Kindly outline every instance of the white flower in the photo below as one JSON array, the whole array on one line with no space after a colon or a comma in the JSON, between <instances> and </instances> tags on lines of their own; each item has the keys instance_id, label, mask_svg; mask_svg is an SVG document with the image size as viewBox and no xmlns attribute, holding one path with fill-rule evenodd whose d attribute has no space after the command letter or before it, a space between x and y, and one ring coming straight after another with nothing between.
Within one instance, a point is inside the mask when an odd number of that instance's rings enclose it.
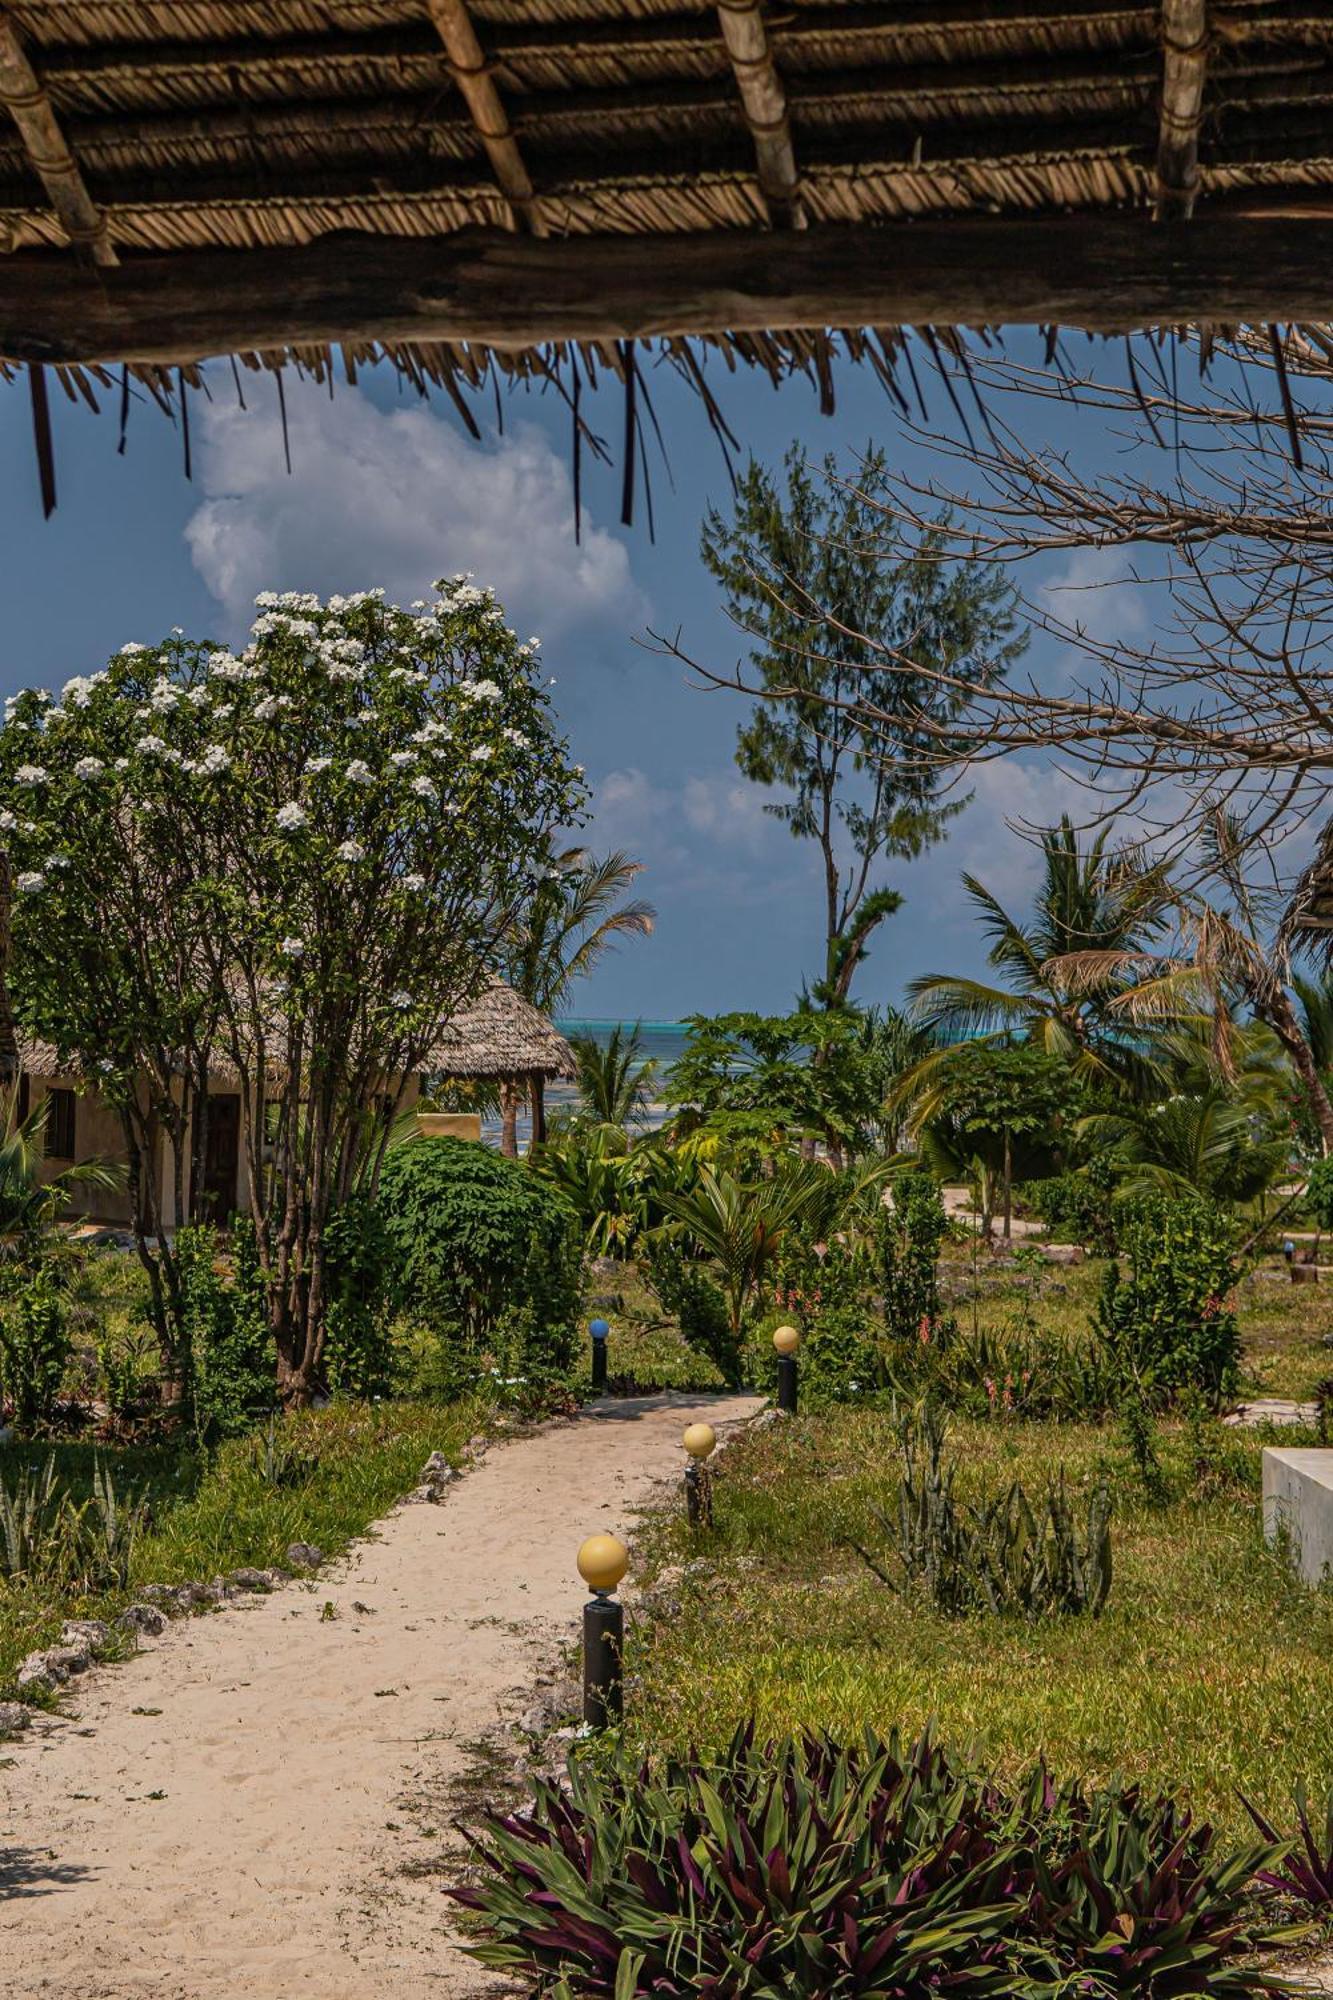
<instances>
[{"instance_id":1,"label":"white flower","mask_svg":"<svg viewBox=\"0 0 1333 2000\"><path fill-rule=\"evenodd\" d=\"M21 894L36 894L46 887L46 876L39 871L23 871L16 876L16 887Z\"/></svg>"},{"instance_id":2,"label":"white flower","mask_svg":"<svg viewBox=\"0 0 1333 2000\"><path fill-rule=\"evenodd\" d=\"M343 662L338 662L328 666L329 678L336 681L352 683L362 683L365 678L365 669L359 665Z\"/></svg>"},{"instance_id":3,"label":"white flower","mask_svg":"<svg viewBox=\"0 0 1333 2000\"><path fill-rule=\"evenodd\" d=\"M215 744L208 747L200 760L199 767L205 774L217 774L228 769L230 762L230 755L221 744Z\"/></svg>"},{"instance_id":4,"label":"white flower","mask_svg":"<svg viewBox=\"0 0 1333 2000\"><path fill-rule=\"evenodd\" d=\"M438 719L431 719L424 724L413 734L412 741L419 744L428 744L447 732L447 724Z\"/></svg>"},{"instance_id":5,"label":"white flower","mask_svg":"<svg viewBox=\"0 0 1333 2000\"><path fill-rule=\"evenodd\" d=\"M414 1004L412 994L400 989L391 996L391 1005L400 1009L409 1008Z\"/></svg>"},{"instance_id":6,"label":"white flower","mask_svg":"<svg viewBox=\"0 0 1333 2000\"><path fill-rule=\"evenodd\" d=\"M303 768L305 775L318 775L331 767L332 759L327 756L318 756L307 760Z\"/></svg>"},{"instance_id":7,"label":"white flower","mask_svg":"<svg viewBox=\"0 0 1333 2000\"><path fill-rule=\"evenodd\" d=\"M263 721L271 719L280 712L291 708L293 704L290 696L280 694L267 697L256 704L253 713L256 719Z\"/></svg>"},{"instance_id":8,"label":"white flower","mask_svg":"<svg viewBox=\"0 0 1333 2000\"><path fill-rule=\"evenodd\" d=\"M298 937L289 936L283 939L280 944L279 949L282 955L295 960L299 960L304 956L306 947L304 941Z\"/></svg>"},{"instance_id":9,"label":"white flower","mask_svg":"<svg viewBox=\"0 0 1333 2000\"><path fill-rule=\"evenodd\" d=\"M501 733L510 744L519 749L526 749L530 747L529 740L523 732L513 728L507 728Z\"/></svg>"},{"instance_id":10,"label":"white flower","mask_svg":"<svg viewBox=\"0 0 1333 2000\"><path fill-rule=\"evenodd\" d=\"M20 786L35 787L47 781L48 774L44 767L25 763L19 766L15 773L15 782Z\"/></svg>"},{"instance_id":11,"label":"white flower","mask_svg":"<svg viewBox=\"0 0 1333 2000\"><path fill-rule=\"evenodd\" d=\"M410 789L418 796L433 801L438 798L436 787L428 777L422 775L412 779Z\"/></svg>"},{"instance_id":12,"label":"white flower","mask_svg":"<svg viewBox=\"0 0 1333 2000\"><path fill-rule=\"evenodd\" d=\"M493 745L483 744L475 747L470 754L470 760L479 763L489 761L494 755Z\"/></svg>"},{"instance_id":13,"label":"white flower","mask_svg":"<svg viewBox=\"0 0 1333 2000\"><path fill-rule=\"evenodd\" d=\"M47 870L59 871L68 868L70 864L67 856L60 854L53 854L46 857L44 865Z\"/></svg>"},{"instance_id":14,"label":"white flower","mask_svg":"<svg viewBox=\"0 0 1333 2000\"><path fill-rule=\"evenodd\" d=\"M129 767L129 762L128 758L122 756L115 759L113 768L120 772L126 771Z\"/></svg>"},{"instance_id":15,"label":"white flower","mask_svg":"<svg viewBox=\"0 0 1333 2000\"><path fill-rule=\"evenodd\" d=\"M421 872L413 872L403 877L403 886L410 891L418 892L426 888L426 877Z\"/></svg>"},{"instance_id":16,"label":"white flower","mask_svg":"<svg viewBox=\"0 0 1333 2000\"><path fill-rule=\"evenodd\" d=\"M413 753L409 751L399 751L391 754L389 761L393 767L400 769L410 766L416 761Z\"/></svg>"},{"instance_id":17,"label":"white flower","mask_svg":"<svg viewBox=\"0 0 1333 2000\"><path fill-rule=\"evenodd\" d=\"M500 687L493 680L484 679L480 680L464 680L459 685L459 692L470 698L488 702L499 701L502 695Z\"/></svg>"},{"instance_id":18,"label":"white flower","mask_svg":"<svg viewBox=\"0 0 1333 2000\"><path fill-rule=\"evenodd\" d=\"M360 784L368 784L372 782L372 774L369 767L363 760L355 759L349 762L346 769L346 775L350 781Z\"/></svg>"},{"instance_id":19,"label":"white flower","mask_svg":"<svg viewBox=\"0 0 1333 2000\"><path fill-rule=\"evenodd\" d=\"M89 706L93 689L102 676L74 676L63 685L61 692L62 702L71 703L78 708L85 708Z\"/></svg>"},{"instance_id":20,"label":"white flower","mask_svg":"<svg viewBox=\"0 0 1333 2000\"><path fill-rule=\"evenodd\" d=\"M73 768L75 776L81 779L88 779L98 776L105 768L103 761L95 756L90 755L78 759Z\"/></svg>"},{"instance_id":21,"label":"white flower","mask_svg":"<svg viewBox=\"0 0 1333 2000\"><path fill-rule=\"evenodd\" d=\"M308 824L308 816L304 808L298 803L293 801L285 804L277 810L276 821L281 830L289 832L300 830Z\"/></svg>"},{"instance_id":22,"label":"white flower","mask_svg":"<svg viewBox=\"0 0 1333 2000\"><path fill-rule=\"evenodd\" d=\"M9 809L4 809L0 814L0 831L6 832L14 830L19 824L17 815Z\"/></svg>"},{"instance_id":23,"label":"white flower","mask_svg":"<svg viewBox=\"0 0 1333 2000\"><path fill-rule=\"evenodd\" d=\"M179 692L166 677L159 677L154 685L149 704L154 713L167 713L176 706L180 698Z\"/></svg>"},{"instance_id":24,"label":"white flower","mask_svg":"<svg viewBox=\"0 0 1333 2000\"><path fill-rule=\"evenodd\" d=\"M365 848L354 839L348 839L341 843L336 851L339 858L350 863L359 862L365 858Z\"/></svg>"},{"instance_id":25,"label":"white flower","mask_svg":"<svg viewBox=\"0 0 1333 2000\"><path fill-rule=\"evenodd\" d=\"M138 642L128 642L119 647L119 656L123 657L136 655L149 651L148 647Z\"/></svg>"},{"instance_id":26,"label":"white flower","mask_svg":"<svg viewBox=\"0 0 1333 2000\"><path fill-rule=\"evenodd\" d=\"M135 747L141 754L148 756L165 754L167 747L163 739L153 734L147 734L137 740Z\"/></svg>"}]
</instances>

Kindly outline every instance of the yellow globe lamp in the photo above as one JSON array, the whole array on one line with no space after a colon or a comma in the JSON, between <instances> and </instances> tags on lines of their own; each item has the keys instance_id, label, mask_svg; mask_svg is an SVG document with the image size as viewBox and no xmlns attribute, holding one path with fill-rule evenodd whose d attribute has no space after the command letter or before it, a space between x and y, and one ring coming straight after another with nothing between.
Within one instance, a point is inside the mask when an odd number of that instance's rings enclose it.
<instances>
[{"instance_id":1,"label":"yellow globe lamp","mask_svg":"<svg viewBox=\"0 0 1333 2000\"><path fill-rule=\"evenodd\" d=\"M591 1590L599 1594L613 1592L626 1574L628 1567L628 1552L624 1544L616 1537L602 1533L586 1538L578 1550L577 1565L581 1577Z\"/></svg>"},{"instance_id":2,"label":"yellow globe lamp","mask_svg":"<svg viewBox=\"0 0 1333 2000\"><path fill-rule=\"evenodd\" d=\"M702 1461L709 1457L716 1447L716 1435L712 1427L705 1423L694 1423L685 1429L682 1440L684 1449L691 1458L697 1461Z\"/></svg>"},{"instance_id":3,"label":"yellow globe lamp","mask_svg":"<svg viewBox=\"0 0 1333 2000\"><path fill-rule=\"evenodd\" d=\"M795 1326L785 1325L776 1329L773 1335L773 1345L779 1356L790 1357L795 1354L801 1343L801 1334Z\"/></svg>"}]
</instances>

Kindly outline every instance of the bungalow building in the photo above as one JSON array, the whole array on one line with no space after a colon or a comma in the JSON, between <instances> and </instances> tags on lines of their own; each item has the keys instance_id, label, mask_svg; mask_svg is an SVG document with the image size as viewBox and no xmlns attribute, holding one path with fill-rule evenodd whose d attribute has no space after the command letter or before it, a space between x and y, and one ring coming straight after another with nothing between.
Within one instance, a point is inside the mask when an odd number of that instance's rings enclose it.
<instances>
[{"instance_id":1,"label":"bungalow building","mask_svg":"<svg viewBox=\"0 0 1333 2000\"><path fill-rule=\"evenodd\" d=\"M503 982L495 981L448 1023L418 1076L411 1078L401 1106L406 1115L416 1111L424 1091L446 1080L486 1080L538 1099L546 1081L574 1076L574 1052L546 1017ZM45 1103L44 1177L49 1179L73 1163L93 1159L125 1163L126 1149L119 1116L91 1082L62 1063L54 1047L20 1036L19 1117ZM248 1207L249 1189L245 1148L242 1143L242 1097L236 1074L223 1067L210 1076L203 1212L222 1218ZM133 1220L128 1190L76 1189L70 1212L98 1221L127 1225ZM426 1132L450 1131L480 1138L480 1119L463 1115L418 1113L419 1128ZM164 1135L160 1183L169 1202L171 1185L168 1142Z\"/></svg>"}]
</instances>

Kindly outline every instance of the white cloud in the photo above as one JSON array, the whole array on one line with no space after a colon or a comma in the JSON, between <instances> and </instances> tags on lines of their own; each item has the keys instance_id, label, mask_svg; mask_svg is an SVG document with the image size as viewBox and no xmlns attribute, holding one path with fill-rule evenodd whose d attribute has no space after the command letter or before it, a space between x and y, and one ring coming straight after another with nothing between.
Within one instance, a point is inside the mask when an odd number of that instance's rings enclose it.
<instances>
[{"instance_id":1,"label":"white cloud","mask_svg":"<svg viewBox=\"0 0 1333 2000\"><path fill-rule=\"evenodd\" d=\"M780 823L764 812L766 789L724 772L687 774L679 784L660 784L634 766L611 771L594 783L594 825L582 837L600 850L621 846L647 861L654 882L768 898L785 896L810 870L808 843L796 844ZM655 893L646 872L644 893Z\"/></svg>"},{"instance_id":2,"label":"white cloud","mask_svg":"<svg viewBox=\"0 0 1333 2000\"><path fill-rule=\"evenodd\" d=\"M520 633L556 637L594 619L625 632L643 625L650 611L632 576L626 546L584 517L581 544L576 544L569 468L542 431L522 424L492 445L474 444L424 404L386 412L357 389L340 389L333 400L310 384L287 389L293 474L286 473L280 427L274 417L220 401L204 409L198 473L206 498L187 524L186 537L196 569L238 630L248 625L256 592L269 587L338 592L382 584L391 601L407 603L438 577L464 568L495 588Z\"/></svg>"},{"instance_id":3,"label":"white cloud","mask_svg":"<svg viewBox=\"0 0 1333 2000\"><path fill-rule=\"evenodd\" d=\"M1063 627L1082 630L1095 645L1104 646L1133 640L1144 632L1148 623L1146 600L1148 585L1136 579L1131 571L1129 554L1123 549L1110 547L1089 547L1072 550L1057 571L1043 583L1039 596L1047 613Z\"/></svg>"}]
</instances>

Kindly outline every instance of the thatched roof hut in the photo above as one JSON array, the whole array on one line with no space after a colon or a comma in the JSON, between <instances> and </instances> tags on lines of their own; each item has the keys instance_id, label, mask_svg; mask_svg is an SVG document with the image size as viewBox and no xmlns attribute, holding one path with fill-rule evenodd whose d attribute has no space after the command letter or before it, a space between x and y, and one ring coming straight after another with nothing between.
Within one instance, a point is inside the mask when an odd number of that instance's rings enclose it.
<instances>
[{"instance_id":1,"label":"thatched roof hut","mask_svg":"<svg viewBox=\"0 0 1333 2000\"><path fill-rule=\"evenodd\" d=\"M720 424L705 358L809 375L830 405L835 357L847 352L896 385L906 335L1010 320L1119 330L1146 324L1321 318L1333 231L1333 13L1315 0L743 0L177 0L170 5L13 3L0 15L0 356L27 365L47 503L53 499L48 381L128 409L121 363L184 421L204 357L235 355L242 370L354 371L383 353L417 384L440 383L461 407L501 378L556 379L577 413L578 389L600 373L625 383L625 456L632 461L645 341L693 383Z\"/></svg>"},{"instance_id":2,"label":"thatched roof hut","mask_svg":"<svg viewBox=\"0 0 1333 2000\"><path fill-rule=\"evenodd\" d=\"M451 1080L489 1079L524 1082L538 1076L547 1081L572 1079L576 1073L575 1053L546 1017L506 983L496 980L453 1018L423 1065L427 1072Z\"/></svg>"}]
</instances>

